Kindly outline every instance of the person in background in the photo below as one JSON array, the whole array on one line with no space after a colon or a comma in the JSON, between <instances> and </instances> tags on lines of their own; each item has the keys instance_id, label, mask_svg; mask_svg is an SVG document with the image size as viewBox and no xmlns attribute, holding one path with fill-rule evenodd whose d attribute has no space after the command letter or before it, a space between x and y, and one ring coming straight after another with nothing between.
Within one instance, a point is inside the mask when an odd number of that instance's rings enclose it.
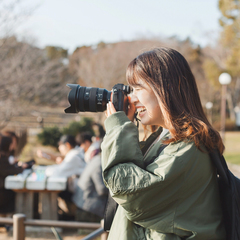
<instances>
[{"instance_id":1,"label":"person in background","mask_svg":"<svg viewBox=\"0 0 240 240\"><path fill-rule=\"evenodd\" d=\"M75 139L77 146L76 144L76 149L78 149L81 155L82 153L84 154L88 149L91 146L92 142L92 137L93 137L91 133L89 132L81 132L76 135Z\"/></svg>"},{"instance_id":2,"label":"person in background","mask_svg":"<svg viewBox=\"0 0 240 240\"><path fill-rule=\"evenodd\" d=\"M93 141L91 145L91 149L95 148L94 149L93 151L86 151L85 154L85 161L88 162L94 156L101 152L101 145L103 138L105 134L105 130L103 128L101 124L97 123L93 123L92 127L94 132Z\"/></svg>"},{"instance_id":3,"label":"person in background","mask_svg":"<svg viewBox=\"0 0 240 240\"><path fill-rule=\"evenodd\" d=\"M63 135L60 139L58 148L60 153L64 158L62 162L58 164L51 165L46 168L45 174L49 177L53 176L56 177L61 176L65 177L69 177L73 175L81 175L85 167L85 163L84 159L80 157L79 152L75 147L76 146L76 142L74 136L68 135Z\"/></svg>"},{"instance_id":4,"label":"person in background","mask_svg":"<svg viewBox=\"0 0 240 240\"><path fill-rule=\"evenodd\" d=\"M57 177L59 176L68 178L68 185L66 190L59 193L59 204L60 210L59 219L64 220L73 220L74 216L73 211L74 211L73 204L71 199L74 192L75 180L81 175L84 170L86 164L84 160L84 152L88 147L91 143L87 143L91 140L91 135L90 138L87 134L88 141L84 137L81 143L80 148L76 148L77 143L74 136L70 135L63 135L60 139L58 148L61 155L64 157L61 163L48 166L45 171L46 176L51 177ZM83 133L82 135L87 135Z\"/></svg>"},{"instance_id":5,"label":"person in background","mask_svg":"<svg viewBox=\"0 0 240 240\"><path fill-rule=\"evenodd\" d=\"M80 158L83 159L84 159L84 154L87 150L90 145L91 145L92 141L92 134L89 132L80 132L82 133L78 133L75 138L76 146L75 145L76 150L78 150ZM39 158L43 158L55 161L56 164L60 164L64 159L64 157L60 152L60 155L54 154L47 152L43 151L40 149L38 149L36 153Z\"/></svg>"},{"instance_id":6,"label":"person in background","mask_svg":"<svg viewBox=\"0 0 240 240\"><path fill-rule=\"evenodd\" d=\"M79 157L82 159L84 159L85 164L86 163L85 158L85 154L91 145L92 143L92 134L89 132L80 132L82 133L78 133L75 138L76 144L75 148L78 152ZM74 193L78 179L81 176L78 174L76 175L72 175L68 180L68 190L73 193Z\"/></svg>"},{"instance_id":7,"label":"person in background","mask_svg":"<svg viewBox=\"0 0 240 240\"><path fill-rule=\"evenodd\" d=\"M12 150L11 146L12 144L12 138L1 134L0 137L0 213L7 213L14 212L15 206L15 192L4 188L4 181L7 176L22 173L24 169L28 167L28 164L23 163L22 166L19 166L12 164L9 163L9 157Z\"/></svg>"},{"instance_id":8,"label":"person in background","mask_svg":"<svg viewBox=\"0 0 240 240\"><path fill-rule=\"evenodd\" d=\"M87 164L84 170L77 183L74 193L72 197L72 201L74 202L77 207L76 214L76 221L93 222L99 222L103 217L108 195L108 190L105 186L103 182L102 175L100 145L99 141L95 141L97 142L93 142L86 152L85 155L85 160Z\"/></svg>"},{"instance_id":9,"label":"person in background","mask_svg":"<svg viewBox=\"0 0 240 240\"><path fill-rule=\"evenodd\" d=\"M19 161L17 157L16 158L16 153L18 148L18 144L19 138L15 133L16 132L10 131L5 131L1 134L4 136L6 136L10 137L12 142L11 143L9 149L9 157L8 159L10 164L12 165L16 165L16 167L21 167L25 168L23 169L30 168L35 164L35 160L33 159L32 159L28 161L22 162L24 161Z\"/></svg>"},{"instance_id":10,"label":"person in background","mask_svg":"<svg viewBox=\"0 0 240 240\"><path fill-rule=\"evenodd\" d=\"M18 162L18 161L15 155L16 155L17 146L18 142L18 136L14 133L16 132L10 131L4 131L2 134L11 138L12 142L10 145L9 150L10 151L9 162L10 164L14 164Z\"/></svg>"},{"instance_id":11,"label":"person in background","mask_svg":"<svg viewBox=\"0 0 240 240\"><path fill-rule=\"evenodd\" d=\"M102 125L98 123L93 123L92 126L93 132L94 130L95 140L93 141L100 141L100 143L102 142L103 138L105 135L105 131Z\"/></svg>"}]
</instances>

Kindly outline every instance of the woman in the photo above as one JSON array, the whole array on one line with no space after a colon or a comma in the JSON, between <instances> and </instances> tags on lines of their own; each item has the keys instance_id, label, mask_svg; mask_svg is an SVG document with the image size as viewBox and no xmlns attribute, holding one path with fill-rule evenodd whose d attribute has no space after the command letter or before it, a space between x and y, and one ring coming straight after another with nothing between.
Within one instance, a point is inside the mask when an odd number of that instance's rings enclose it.
<instances>
[{"instance_id":1,"label":"woman","mask_svg":"<svg viewBox=\"0 0 240 240\"><path fill-rule=\"evenodd\" d=\"M194 77L185 58L178 52L169 48L159 48L142 54L133 60L127 68L127 80L133 91L128 117L124 112L116 112L112 103L107 104L106 135L102 144L102 162L104 182L109 189L113 198L119 205L111 227L108 239L120 240L151 239L178 240L183 239L216 240L225 239L225 229L224 229L215 169L207 152L217 148L222 154L224 146L218 132L214 130L208 121L203 111ZM169 130L160 140L160 131L153 133L158 136L149 147L143 151L144 147L138 142L138 131L132 121L136 109L143 125L156 125ZM167 145L159 155L159 150L163 145Z\"/></svg>"},{"instance_id":2,"label":"woman","mask_svg":"<svg viewBox=\"0 0 240 240\"><path fill-rule=\"evenodd\" d=\"M13 165L9 163L9 159L12 141L11 137L5 136L0 134L0 213L7 213L14 212L15 204L15 192L12 191L4 188L4 182L5 178L9 175L13 175L21 173L27 166L24 162L22 166Z\"/></svg>"}]
</instances>

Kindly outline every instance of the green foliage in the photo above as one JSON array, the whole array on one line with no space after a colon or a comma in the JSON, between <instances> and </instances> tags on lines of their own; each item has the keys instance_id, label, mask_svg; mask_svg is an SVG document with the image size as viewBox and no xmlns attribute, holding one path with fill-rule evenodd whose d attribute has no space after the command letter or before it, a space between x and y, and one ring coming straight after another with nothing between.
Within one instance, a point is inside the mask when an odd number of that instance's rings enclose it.
<instances>
[{"instance_id":1,"label":"green foliage","mask_svg":"<svg viewBox=\"0 0 240 240\"><path fill-rule=\"evenodd\" d=\"M231 73L232 77L239 77L240 73L240 67L239 63L240 55L240 6L240 0L219 0L219 10L221 11L222 15L219 21L219 22L222 27L221 41L223 45L228 52L228 57L225 64L228 71Z\"/></svg>"},{"instance_id":2,"label":"green foliage","mask_svg":"<svg viewBox=\"0 0 240 240\"><path fill-rule=\"evenodd\" d=\"M63 134L67 134L75 136L80 132L87 131L91 131L89 132L94 133L92 129L92 125L93 121L91 118L82 118L80 122L71 122L68 127L64 128L63 130Z\"/></svg>"},{"instance_id":3,"label":"green foliage","mask_svg":"<svg viewBox=\"0 0 240 240\"><path fill-rule=\"evenodd\" d=\"M240 132L238 131L234 131L229 132L226 132L225 139L225 149L224 156L227 162L233 163L236 164L240 164L240 147L239 149L240 141Z\"/></svg>"},{"instance_id":4,"label":"green foliage","mask_svg":"<svg viewBox=\"0 0 240 240\"><path fill-rule=\"evenodd\" d=\"M62 134L60 130L57 126L54 127L44 128L42 132L37 135L38 141L43 145L48 145L53 146L57 148L58 147L58 143L60 138Z\"/></svg>"},{"instance_id":5,"label":"green foliage","mask_svg":"<svg viewBox=\"0 0 240 240\"><path fill-rule=\"evenodd\" d=\"M201 52L201 48L198 44L198 46L194 48L194 47L190 49L188 60L191 62L198 62L202 61L200 59L202 53Z\"/></svg>"},{"instance_id":6,"label":"green foliage","mask_svg":"<svg viewBox=\"0 0 240 240\"><path fill-rule=\"evenodd\" d=\"M226 62L226 63L228 67L229 73L233 76L240 76L240 43L239 41L239 46L236 46L236 47L231 50L233 50L231 55L228 58Z\"/></svg>"},{"instance_id":7,"label":"green foliage","mask_svg":"<svg viewBox=\"0 0 240 240\"><path fill-rule=\"evenodd\" d=\"M47 145L52 146L57 148L58 147L58 143L61 136L67 134L65 135L70 135L75 136L80 132L88 131L92 133L94 136L94 130L93 132L92 126L93 120L90 118L82 118L80 122L72 122L66 127L62 129L60 129L56 126L54 127L44 128L42 132L41 133L37 135L38 141L43 145Z\"/></svg>"}]
</instances>

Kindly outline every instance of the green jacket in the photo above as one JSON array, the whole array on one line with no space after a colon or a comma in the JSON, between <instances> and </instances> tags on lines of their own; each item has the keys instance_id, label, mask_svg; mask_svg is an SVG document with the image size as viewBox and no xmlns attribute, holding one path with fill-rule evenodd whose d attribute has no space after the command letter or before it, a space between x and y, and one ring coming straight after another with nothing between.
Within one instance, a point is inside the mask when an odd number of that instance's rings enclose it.
<instances>
[{"instance_id":1,"label":"green jacket","mask_svg":"<svg viewBox=\"0 0 240 240\"><path fill-rule=\"evenodd\" d=\"M135 125L131 122L123 112L118 112L108 117L105 123L106 135L102 144L102 160L103 176L105 184L109 189L112 197L119 205L111 227L108 240L153 240L157 239L172 240L188 239L201 240L225 240L225 232L222 220L222 214L220 206L218 188L216 178L216 173L208 154L198 150L194 143L178 141L180 142L170 144L157 156L158 150L162 143L161 140L152 146L144 158L140 148L138 130Z\"/></svg>"}]
</instances>

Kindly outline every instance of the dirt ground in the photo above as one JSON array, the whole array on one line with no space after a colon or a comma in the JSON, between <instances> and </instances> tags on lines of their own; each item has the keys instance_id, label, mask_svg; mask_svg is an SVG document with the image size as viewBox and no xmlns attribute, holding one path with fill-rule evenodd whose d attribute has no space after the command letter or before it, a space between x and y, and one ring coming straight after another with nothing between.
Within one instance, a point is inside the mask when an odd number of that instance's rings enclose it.
<instances>
[{"instance_id":1,"label":"dirt ground","mask_svg":"<svg viewBox=\"0 0 240 240\"><path fill-rule=\"evenodd\" d=\"M25 240L55 240L57 239L54 235L50 229L51 228L47 229L46 228L41 231L26 231L26 235ZM86 234L79 233L79 231L75 229L76 230L68 229L62 229L61 233L60 231L59 233L62 239L65 240L79 240L83 238L88 234L90 233L90 230L86 230L85 233ZM13 233L11 229L7 233L6 228L2 227L0 227L0 240L13 240ZM100 240L100 236L99 238L96 238L96 240Z\"/></svg>"}]
</instances>

